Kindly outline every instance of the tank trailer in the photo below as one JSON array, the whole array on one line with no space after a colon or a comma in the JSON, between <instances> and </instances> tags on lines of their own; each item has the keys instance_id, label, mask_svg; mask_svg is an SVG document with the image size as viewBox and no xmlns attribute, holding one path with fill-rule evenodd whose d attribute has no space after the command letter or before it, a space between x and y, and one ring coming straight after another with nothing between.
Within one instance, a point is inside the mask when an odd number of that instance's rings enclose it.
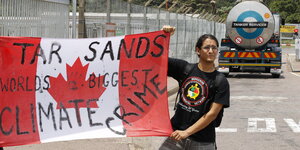
<instances>
[{"instance_id":1,"label":"tank trailer","mask_svg":"<svg viewBox=\"0 0 300 150\"><path fill-rule=\"evenodd\" d=\"M259 2L253 1L243 1L234 6L229 13L226 22L226 38L221 40L221 45L219 55L219 66L218 70L223 73L227 76L231 72L254 72L271 73L274 78L279 78L282 72L281 68L282 64L282 51L280 45L280 28L281 20L279 14L272 14L268 8L263 4Z\"/></svg>"}]
</instances>

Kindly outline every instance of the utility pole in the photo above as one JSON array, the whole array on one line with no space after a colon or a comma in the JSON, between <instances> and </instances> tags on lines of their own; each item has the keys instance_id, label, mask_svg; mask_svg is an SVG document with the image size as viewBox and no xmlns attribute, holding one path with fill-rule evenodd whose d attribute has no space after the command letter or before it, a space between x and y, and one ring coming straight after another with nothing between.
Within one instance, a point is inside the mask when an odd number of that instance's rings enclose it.
<instances>
[{"instance_id":1,"label":"utility pole","mask_svg":"<svg viewBox=\"0 0 300 150\"><path fill-rule=\"evenodd\" d=\"M86 30L85 21L85 15L84 17L85 9L85 0L78 0L79 4L78 13L79 11L78 30L78 38L87 38Z\"/></svg>"}]
</instances>

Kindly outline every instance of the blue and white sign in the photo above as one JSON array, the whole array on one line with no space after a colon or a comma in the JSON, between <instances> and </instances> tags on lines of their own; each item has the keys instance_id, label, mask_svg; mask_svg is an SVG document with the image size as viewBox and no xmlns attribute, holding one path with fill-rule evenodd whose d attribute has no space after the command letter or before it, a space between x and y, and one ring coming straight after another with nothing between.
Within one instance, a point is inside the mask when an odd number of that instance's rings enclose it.
<instances>
[{"instance_id":1,"label":"blue and white sign","mask_svg":"<svg viewBox=\"0 0 300 150\"><path fill-rule=\"evenodd\" d=\"M257 22L264 22L264 20L262 16L258 13L255 11L247 11L240 14L241 15L237 18L237 22L244 22L246 18L247 18L251 17L256 19ZM257 28L254 32L250 33L246 32L243 28L236 28L236 29L240 36L241 35L243 38L248 39L252 39L256 38L261 35L262 31L263 33L264 28Z\"/></svg>"}]
</instances>

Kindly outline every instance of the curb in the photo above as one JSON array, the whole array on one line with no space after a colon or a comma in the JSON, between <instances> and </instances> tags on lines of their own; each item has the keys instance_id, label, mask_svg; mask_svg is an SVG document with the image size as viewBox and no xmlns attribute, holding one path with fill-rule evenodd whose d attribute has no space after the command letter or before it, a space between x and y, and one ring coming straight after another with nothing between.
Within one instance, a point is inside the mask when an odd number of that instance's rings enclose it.
<instances>
[{"instance_id":1,"label":"curb","mask_svg":"<svg viewBox=\"0 0 300 150\"><path fill-rule=\"evenodd\" d=\"M287 57L288 63L293 73L294 71L293 66L291 62L291 58L290 54L287 54L288 59Z\"/></svg>"},{"instance_id":2,"label":"curb","mask_svg":"<svg viewBox=\"0 0 300 150\"><path fill-rule=\"evenodd\" d=\"M295 62L292 60L292 59L296 57L294 54L290 55L292 54L287 54L288 58L288 62L291 68L292 72L300 72L300 69L299 68L295 68L293 63ZM296 61L295 63L297 63ZM298 63L300 63L299 61Z\"/></svg>"},{"instance_id":3,"label":"curb","mask_svg":"<svg viewBox=\"0 0 300 150\"><path fill-rule=\"evenodd\" d=\"M291 56L288 54L287 53L288 58L288 62L293 73L293 70L294 72L293 66L291 62Z\"/></svg>"}]
</instances>

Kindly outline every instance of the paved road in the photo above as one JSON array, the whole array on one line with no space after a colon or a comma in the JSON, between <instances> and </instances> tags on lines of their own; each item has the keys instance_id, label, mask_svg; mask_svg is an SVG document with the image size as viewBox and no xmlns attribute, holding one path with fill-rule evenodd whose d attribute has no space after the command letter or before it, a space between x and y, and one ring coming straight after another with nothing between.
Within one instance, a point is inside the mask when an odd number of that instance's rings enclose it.
<instances>
[{"instance_id":1,"label":"paved road","mask_svg":"<svg viewBox=\"0 0 300 150\"><path fill-rule=\"evenodd\" d=\"M287 62L287 54L295 54L294 49L290 48L284 48L283 57L283 61L285 64L283 66L283 74L279 79L271 78L271 74L236 74L230 75L228 79L231 86L231 108L226 111L224 119L218 133L218 140L217 142L221 150L272 150L300 150L300 110L300 73L296 72L292 73L290 67Z\"/></svg>"}]
</instances>

